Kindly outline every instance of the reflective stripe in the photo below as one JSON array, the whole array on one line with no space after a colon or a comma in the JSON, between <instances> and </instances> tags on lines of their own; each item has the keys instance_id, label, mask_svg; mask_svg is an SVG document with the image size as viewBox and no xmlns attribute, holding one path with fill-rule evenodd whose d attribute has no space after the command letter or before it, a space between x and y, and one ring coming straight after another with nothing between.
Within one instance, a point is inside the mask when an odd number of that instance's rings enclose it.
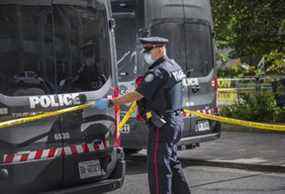
<instances>
[{"instance_id":1,"label":"reflective stripe","mask_svg":"<svg viewBox=\"0 0 285 194\"><path fill-rule=\"evenodd\" d=\"M82 153L90 153L95 152L101 150L105 150L106 152L106 149L109 145L108 141L105 140L100 142L100 144L96 143L85 144L87 143L76 145L74 144L69 146L65 146L64 148L59 147L61 148L52 147L48 149L40 149L33 151L27 151L23 152L23 151L17 153L5 154L3 155L3 159L2 163L6 164L21 163L19 162L31 161L44 160L53 159L53 158L66 156L75 155Z\"/></svg>"},{"instance_id":2,"label":"reflective stripe","mask_svg":"<svg viewBox=\"0 0 285 194\"><path fill-rule=\"evenodd\" d=\"M99 145L97 144L93 144L93 146L95 150L95 151L99 150Z\"/></svg>"},{"instance_id":3,"label":"reflective stripe","mask_svg":"<svg viewBox=\"0 0 285 194\"><path fill-rule=\"evenodd\" d=\"M43 150L39 149L41 150L37 150L36 153L35 158L33 159L37 160L40 160L42 156Z\"/></svg>"},{"instance_id":4,"label":"reflective stripe","mask_svg":"<svg viewBox=\"0 0 285 194\"><path fill-rule=\"evenodd\" d=\"M6 154L4 157L4 163L9 163L13 162L14 154Z\"/></svg>"},{"instance_id":5,"label":"reflective stripe","mask_svg":"<svg viewBox=\"0 0 285 194\"><path fill-rule=\"evenodd\" d=\"M57 149L53 147L49 149L49 151L48 158L52 158L55 157L56 150Z\"/></svg>"},{"instance_id":6,"label":"reflective stripe","mask_svg":"<svg viewBox=\"0 0 285 194\"><path fill-rule=\"evenodd\" d=\"M63 150L64 150L65 157L66 156L73 154L72 153L71 147L67 146L66 147L65 146Z\"/></svg>"},{"instance_id":7,"label":"reflective stripe","mask_svg":"<svg viewBox=\"0 0 285 194\"><path fill-rule=\"evenodd\" d=\"M28 159L29 154L23 154L20 160L21 162L29 160Z\"/></svg>"},{"instance_id":8,"label":"reflective stripe","mask_svg":"<svg viewBox=\"0 0 285 194\"><path fill-rule=\"evenodd\" d=\"M75 155L78 153L77 150L76 145L72 145L70 146L72 154Z\"/></svg>"},{"instance_id":9,"label":"reflective stripe","mask_svg":"<svg viewBox=\"0 0 285 194\"><path fill-rule=\"evenodd\" d=\"M55 154L54 157L58 157L62 155L63 153L62 154L63 150L62 148L56 148Z\"/></svg>"},{"instance_id":10,"label":"reflective stripe","mask_svg":"<svg viewBox=\"0 0 285 194\"><path fill-rule=\"evenodd\" d=\"M83 149L83 153L88 153L89 152L89 148L87 144L83 144L82 147Z\"/></svg>"},{"instance_id":11,"label":"reflective stripe","mask_svg":"<svg viewBox=\"0 0 285 194\"><path fill-rule=\"evenodd\" d=\"M34 152L30 152L30 153L27 160L29 160L30 161L35 159L36 151L32 151Z\"/></svg>"},{"instance_id":12,"label":"reflective stripe","mask_svg":"<svg viewBox=\"0 0 285 194\"><path fill-rule=\"evenodd\" d=\"M110 147L107 145L109 145L109 141L107 141L106 138L103 142L104 148Z\"/></svg>"},{"instance_id":13,"label":"reflective stripe","mask_svg":"<svg viewBox=\"0 0 285 194\"><path fill-rule=\"evenodd\" d=\"M41 159L43 160L48 158L49 153L49 149L47 149L43 150L43 151Z\"/></svg>"},{"instance_id":14,"label":"reflective stripe","mask_svg":"<svg viewBox=\"0 0 285 194\"><path fill-rule=\"evenodd\" d=\"M21 159L22 155L20 154L15 154L13 160L13 162L17 162L21 161Z\"/></svg>"},{"instance_id":15,"label":"reflective stripe","mask_svg":"<svg viewBox=\"0 0 285 194\"><path fill-rule=\"evenodd\" d=\"M95 151L94 146L94 144L88 144L88 147L90 152L94 152Z\"/></svg>"},{"instance_id":16,"label":"reflective stripe","mask_svg":"<svg viewBox=\"0 0 285 194\"><path fill-rule=\"evenodd\" d=\"M104 144L103 143L102 141L99 146L100 151L101 150L104 150L105 148Z\"/></svg>"},{"instance_id":17,"label":"reflective stripe","mask_svg":"<svg viewBox=\"0 0 285 194\"><path fill-rule=\"evenodd\" d=\"M83 153L83 149L82 145L78 145L76 146L77 152L78 153Z\"/></svg>"}]
</instances>

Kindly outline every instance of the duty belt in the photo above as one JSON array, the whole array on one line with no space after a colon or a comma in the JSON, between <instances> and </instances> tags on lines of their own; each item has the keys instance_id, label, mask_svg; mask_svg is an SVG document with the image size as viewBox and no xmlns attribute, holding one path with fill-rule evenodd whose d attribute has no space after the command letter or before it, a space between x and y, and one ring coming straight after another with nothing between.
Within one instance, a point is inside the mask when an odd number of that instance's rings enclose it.
<instances>
[{"instance_id":1,"label":"duty belt","mask_svg":"<svg viewBox=\"0 0 285 194\"><path fill-rule=\"evenodd\" d=\"M171 110L170 111L166 111L164 115L173 114L175 114L177 116L181 114L182 112L182 110L173 110L175 111Z\"/></svg>"},{"instance_id":2,"label":"duty belt","mask_svg":"<svg viewBox=\"0 0 285 194\"><path fill-rule=\"evenodd\" d=\"M177 116L181 114L182 112L182 110L167 110L169 111L165 111L165 112L162 116L162 117L166 115L172 114L176 114L174 115ZM152 116L152 112L150 111L146 113L146 118L149 120Z\"/></svg>"}]
</instances>

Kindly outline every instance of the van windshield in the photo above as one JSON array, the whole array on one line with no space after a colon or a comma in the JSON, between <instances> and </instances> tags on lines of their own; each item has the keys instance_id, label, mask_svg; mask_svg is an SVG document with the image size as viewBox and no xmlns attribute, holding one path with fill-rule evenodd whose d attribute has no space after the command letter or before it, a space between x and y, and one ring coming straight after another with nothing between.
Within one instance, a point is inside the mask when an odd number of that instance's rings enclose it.
<instances>
[{"instance_id":1,"label":"van windshield","mask_svg":"<svg viewBox=\"0 0 285 194\"><path fill-rule=\"evenodd\" d=\"M185 72L187 72L187 76L196 77L207 76L213 68L213 50L211 40L211 34L209 26L201 23L169 22L161 23L152 26L151 33L152 35L156 35L163 36L169 39L169 45L168 43L167 53L169 57L174 59L181 65Z\"/></svg>"},{"instance_id":2,"label":"van windshield","mask_svg":"<svg viewBox=\"0 0 285 194\"><path fill-rule=\"evenodd\" d=\"M65 6L61 5L47 6L0 5L0 12L0 53L0 93L13 96L46 94L96 90L100 89L108 79L111 73L110 51L106 13L103 5L98 4L96 9L87 9L71 5Z\"/></svg>"}]
</instances>

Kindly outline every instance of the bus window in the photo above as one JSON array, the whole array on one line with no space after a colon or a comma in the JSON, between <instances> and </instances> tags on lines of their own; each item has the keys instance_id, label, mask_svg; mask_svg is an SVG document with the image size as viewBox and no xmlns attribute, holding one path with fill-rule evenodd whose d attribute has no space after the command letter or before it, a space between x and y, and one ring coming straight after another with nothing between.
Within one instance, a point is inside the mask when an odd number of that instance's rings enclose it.
<instances>
[{"instance_id":1,"label":"bus window","mask_svg":"<svg viewBox=\"0 0 285 194\"><path fill-rule=\"evenodd\" d=\"M13 96L20 95L34 95L71 92L76 91L90 91L100 89L111 75L110 46L109 48L108 26L105 21L106 15L104 8L93 10L87 10L79 7L58 5L51 7L33 7L18 5L0 6L0 25L6 27L0 29L0 59L1 63L0 70L0 93Z\"/></svg>"}]
</instances>

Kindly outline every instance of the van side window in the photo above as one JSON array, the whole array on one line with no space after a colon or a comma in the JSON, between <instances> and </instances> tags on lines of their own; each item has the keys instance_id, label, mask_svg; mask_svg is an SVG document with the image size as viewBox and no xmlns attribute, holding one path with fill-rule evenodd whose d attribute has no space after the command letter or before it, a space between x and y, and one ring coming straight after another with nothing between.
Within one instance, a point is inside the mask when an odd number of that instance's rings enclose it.
<instances>
[{"instance_id":1,"label":"van side window","mask_svg":"<svg viewBox=\"0 0 285 194\"><path fill-rule=\"evenodd\" d=\"M134 16L123 16L125 17L119 16L119 15L115 17L116 21L117 24L115 29L116 39L116 43L118 56L118 60L122 57L126 56L125 57L118 66L119 74L119 81L124 82L135 80L137 71L136 62L137 53L136 52L136 36L137 28L136 21ZM125 27L128 26L128 28Z\"/></svg>"}]
</instances>

